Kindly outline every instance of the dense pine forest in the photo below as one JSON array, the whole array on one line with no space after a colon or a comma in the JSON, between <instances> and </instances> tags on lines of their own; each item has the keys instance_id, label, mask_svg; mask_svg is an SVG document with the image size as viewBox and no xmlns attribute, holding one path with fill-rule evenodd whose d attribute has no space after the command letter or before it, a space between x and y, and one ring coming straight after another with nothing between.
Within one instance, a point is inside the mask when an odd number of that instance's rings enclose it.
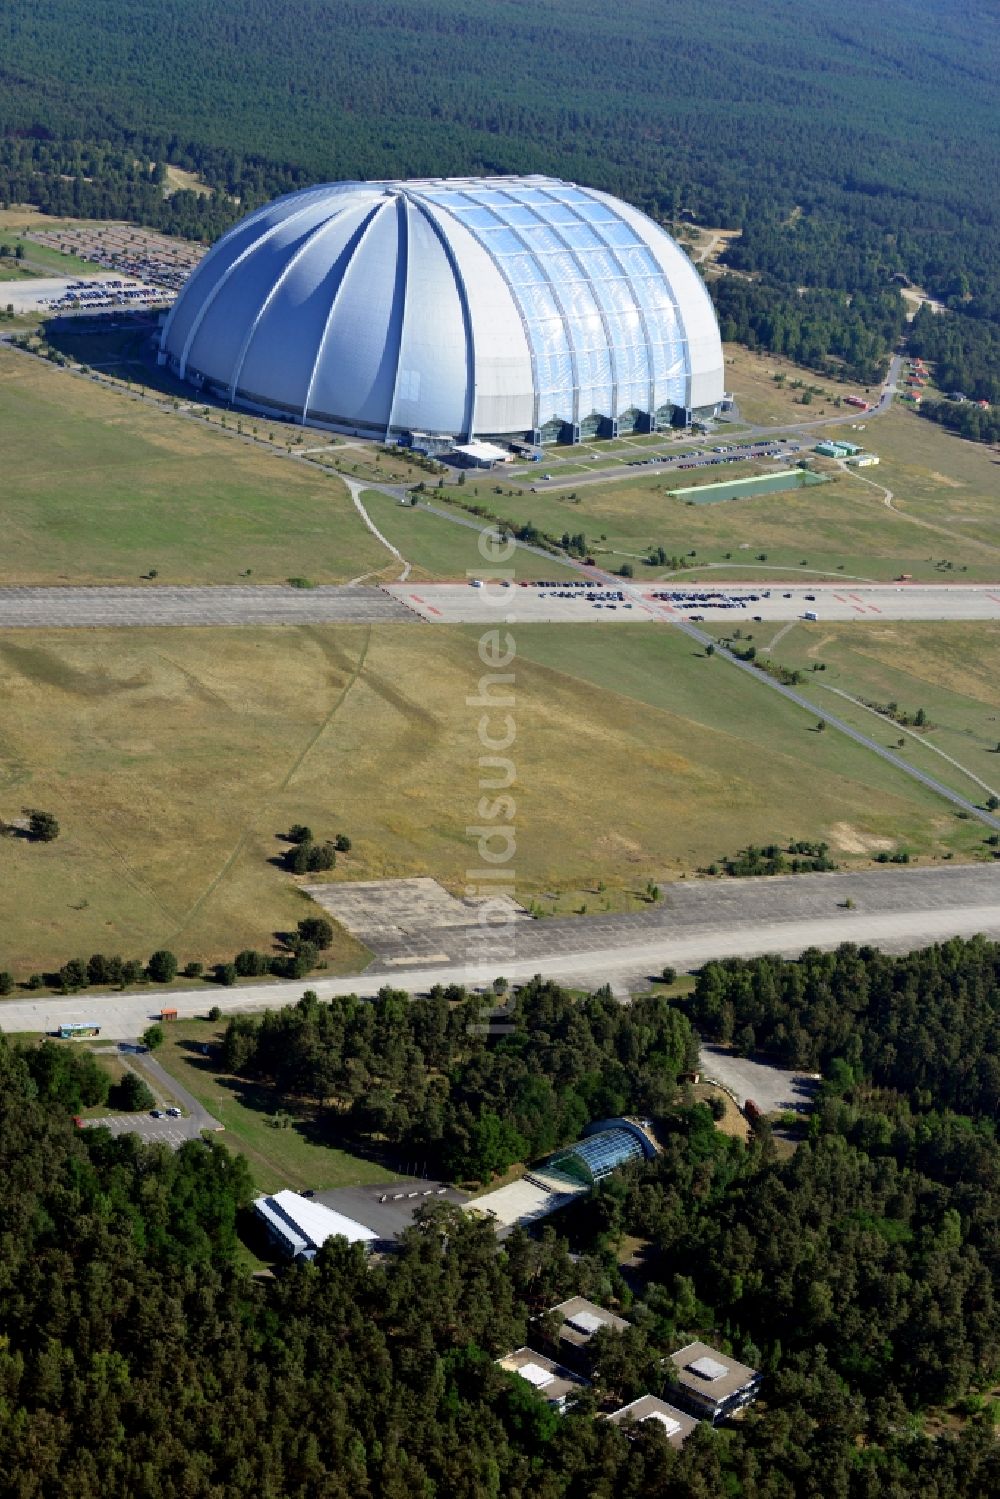
<instances>
[{"instance_id":1,"label":"dense pine forest","mask_svg":"<svg viewBox=\"0 0 1000 1499\"><path fill-rule=\"evenodd\" d=\"M678 1094L660 1105L661 1155L607 1179L593 1197L531 1238L519 1229L499 1245L489 1225L445 1204L423 1209L393 1256L373 1262L341 1240L272 1279L252 1278L242 1267L238 1235L253 1190L243 1162L217 1143L188 1142L178 1152L72 1127L73 1075L0 1040L0 1166L5 1184L0 1322L0 1495L52 1499L224 1499L654 1499L977 1499L1000 1490L997 1408L988 1396L1000 1374L1000 1146L997 1141L996 1009L1000 1003L1000 946L972 940L897 959L856 947L803 960L709 965L690 1008L774 1049L821 1061L827 1078L795 1155L780 1157L766 1123L744 1144L717 1131L708 1108ZM352 1004L308 1002L236 1037L274 1072L279 1036L367 1033L367 1045L325 1047L334 1067L401 1064L394 1092L405 1091L407 1047L435 1060L448 1097L463 1095L473 1114L495 1107L492 1094L473 1104L464 1031L473 1000L457 993L444 1002L385 1003L361 1023ZM631 1439L596 1416L601 1405L668 1388L663 1355L701 1335L765 1372L761 1401L732 1429L701 1427L678 1454L652 1429ZM624 1335L601 1335L597 1385L561 1418L493 1360L514 1346L546 1339L545 1309L577 1292L622 1312L632 1324ZM528 1068L534 1081L557 1086L573 1052L610 1027L608 1050L636 1078L687 1030L682 1014L667 1029L658 1007L617 1024L600 998L577 1003L550 984L532 985L518 1018L544 1027ZM504 1032L473 1048L501 1091L511 1073L512 1035ZM625 1278L617 1263L624 1234L645 1245L644 1272ZM913 1080L895 1075L904 1055L913 1059Z\"/></svg>"},{"instance_id":2,"label":"dense pine forest","mask_svg":"<svg viewBox=\"0 0 1000 1499\"><path fill-rule=\"evenodd\" d=\"M246 208L307 182L335 178L547 171L617 192L673 225L688 218L744 231L728 252L729 265L757 279L740 297L726 282L721 313L733 335L823 368L833 358L864 379L878 372L902 311L893 278L910 279L975 319L996 320L1000 299L995 163L1000 136L1000 43L995 10L982 0L949 8L929 0L886 0L875 13L826 0L805 6L792 0L633 0L624 13L592 0L393 0L237 0L168 0L37 3L9 0L0 13L0 201L31 201L54 213L123 216L210 240ZM162 193L166 163L197 171L213 194ZM799 309L799 286L823 295Z\"/></svg>"},{"instance_id":3,"label":"dense pine forest","mask_svg":"<svg viewBox=\"0 0 1000 1499\"><path fill-rule=\"evenodd\" d=\"M696 1064L697 1044L687 1020L663 998L645 997L625 1009L604 989L577 1003L555 984L534 980L509 999L494 1022L508 1031L489 1041L481 999L436 987L425 1002L413 1006L405 993L385 988L372 1004L353 999L322 1006L311 992L299 1004L257 1016L234 1017L228 1024L222 1048L222 1062L228 1072L270 1084L278 1097L297 1096L325 1107L342 1132L367 1146L374 1142L425 1164L428 1174L487 1181L519 1160L532 1160L576 1138L591 1120L633 1112L659 1114L674 1100L677 1075Z\"/></svg>"}]
</instances>

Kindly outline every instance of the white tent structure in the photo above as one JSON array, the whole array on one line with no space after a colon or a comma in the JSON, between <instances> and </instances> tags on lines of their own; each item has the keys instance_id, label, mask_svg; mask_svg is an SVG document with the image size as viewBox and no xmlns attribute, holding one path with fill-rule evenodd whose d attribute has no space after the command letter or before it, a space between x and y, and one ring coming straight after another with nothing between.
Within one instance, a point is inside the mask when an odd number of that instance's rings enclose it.
<instances>
[{"instance_id":1,"label":"white tent structure","mask_svg":"<svg viewBox=\"0 0 1000 1499\"><path fill-rule=\"evenodd\" d=\"M370 1245L379 1238L372 1230L316 1201L284 1188L273 1195L256 1198L253 1208L267 1229L273 1241L292 1258L312 1259L329 1237L342 1236L350 1243L360 1242Z\"/></svg>"},{"instance_id":2,"label":"white tent structure","mask_svg":"<svg viewBox=\"0 0 1000 1499\"><path fill-rule=\"evenodd\" d=\"M682 416L714 412L724 396L724 362L715 312L697 270L672 238L641 211L602 192L544 176L331 183L294 193L252 213L225 234L193 272L163 325L159 358L181 377L237 405L286 419L388 439L429 431L462 439L519 435L535 442L651 429Z\"/></svg>"}]
</instances>

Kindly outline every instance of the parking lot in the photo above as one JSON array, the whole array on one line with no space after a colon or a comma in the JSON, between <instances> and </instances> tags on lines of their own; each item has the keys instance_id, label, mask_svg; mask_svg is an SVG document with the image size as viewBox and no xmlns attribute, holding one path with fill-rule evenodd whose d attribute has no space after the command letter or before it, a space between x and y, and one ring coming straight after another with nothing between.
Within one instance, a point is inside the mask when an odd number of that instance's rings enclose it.
<instances>
[{"instance_id":1,"label":"parking lot","mask_svg":"<svg viewBox=\"0 0 1000 1499\"><path fill-rule=\"evenodd\" d=\"M815 1076L744 1057L713 1043L702 1041L700 1049L700 1063L703 1079L718 1081L734 1093L743 1108L748 1098L753 1100L765 1114L785 1111L803 1113L811 1106L818 1084Z\"/></svg>"},{"instance_id":2,"label":"parking lot","mask_svg":"<svg viewBox=\"0 0 1000 1499\"><path fill-rule=\"evenodd\" d=\"M1000 620L1000 587L987 585L859 584L819 583L790 587L737 584L645 585L608 580L595 572L593 582L507 585L488 582L482 588L465 584L391 584L386 591L428 621L436 623L509 623L597 621L632 622L643 619L711 621L787 621L812 617L825 622L856 620Z\"/></svg>"},{"instance_id":3,"label":"parking lot","mask_svg":"<svg viewBox=\"0 0 1000 1499\"><path fill-rule=\"evenodd\" d=\"M764 437L742 441L730 440L693 448L677 448L678 432L670 429L662 434L662 443L647 436L637 440L625 436L617 447L612 439L596 449L584 444L555 454L542 451L542 456L530 464L517 463L507 471L512 475L547 488L558 489L561 485L586 483L593 479L619 476L626 470L643 467L658 467L665 471L672 471L724 466L753 459L793 459L801 450L801 442L789 437ZM582 464L593 464L593 471L579 473ZM572 476L561 476L560 468L572 467Z\"/></svg>"},{"instance_id":4,"label":"parking lot","mask_svg":"<svg viewBox=\"0 0 1000 1499\"><path fill-rule=\"evenodd\" d=\"M420 1178L404 1178L392 1183L366 1187L350 1187L315 1192L315 1199L331 1209L364 1224L384 1240L395 1238L410 1225L417 1210L431 1203L444 1202L460 1205L467 1201L469 1194L436 1181Z\"/></svg>"},{"instance_id":5,"label":"parking lot","mask_svg":"<svg viewBox=\"0 0 1000 1499\"><path fill-rule=\"evenodd\" d=\"M49 248L105 267L116 275L142 280L160 289L176 293L206 252L203 245L122 223L103 223L70 227L59 226L32 232L28 238Z\"/></svg>"},{"instance_id":6,"label":"parking lot","mask_svg":"<svg viewBox=\"0 0 1000 1499\"><path fill-rule=\"evenodd\" d=\"M105 1127L114 1135L135 1134L148 1143L161 1143L175 1149L187 1140L200 1138L203 1126L200 1121L192 1117L170 1117L154 1118L151 1113L113 1115L85 1121L86 1128Z\"/></svg>"},{"instance_id":7,"label":"parking lot","mask_svg":"<svg viewBox=\"0 0 1000 1499\"><path fill-rule=\"evenodd\" d=\"M143 308L162 305L169 299L165 293L148 283L125 277L110 275L104 276L41 277L3 283L0 300L4 306L11 305L16 314L35 312L74 312L82 310L105 311L126 308Z\"/></svg>"}]
</instances>

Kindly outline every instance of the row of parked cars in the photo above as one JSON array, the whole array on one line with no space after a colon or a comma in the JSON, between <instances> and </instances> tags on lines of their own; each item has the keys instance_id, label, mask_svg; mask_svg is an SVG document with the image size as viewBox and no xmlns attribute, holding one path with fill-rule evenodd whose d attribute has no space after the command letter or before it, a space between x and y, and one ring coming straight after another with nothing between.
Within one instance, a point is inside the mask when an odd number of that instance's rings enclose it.
<instances>
[{"instance_id":1,"label":"row of parked cars","mask_svg":"<svg viewBox=\"0 0 1000 1499\"><path fill-rule=\"evenodd\" d=\"M688 590L662 589L653 592L652 597L659 601L667 602L687 608L694 606L717 608L745 608L749 605L771 597L771 590L755 593L733 595L720 591L692 592Z\"/></svg>"},{"instance_id":2,"label":"row of parked cars","mask_svg":"<svg viewBox=\"0 0 1000 1499\"><path fill-rule=\"evenodd\" d=\"M567 586L554 586L549 597L573 600L590 603L594 608L603 608L616 609L620 606L625 609L633 609L633 604L627 600L623 591L611 589L595 589L585 584L572 584Z\"/></svg>"}]
</instances>

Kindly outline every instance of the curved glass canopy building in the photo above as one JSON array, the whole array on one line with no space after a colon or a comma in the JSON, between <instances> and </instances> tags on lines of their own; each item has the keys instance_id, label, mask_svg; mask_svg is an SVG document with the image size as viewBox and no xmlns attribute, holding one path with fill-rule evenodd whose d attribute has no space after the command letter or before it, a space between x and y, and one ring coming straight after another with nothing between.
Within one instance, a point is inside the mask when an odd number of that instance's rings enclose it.
<instances>
[{"instance_id":1,"label":"curved glass canopy building","mask_svg":"<svg viewBox=\"0 0 1000 1499\"><path fill-rule=\"evenodd\" d=\"M546 177L531 177L329 184L297 192L252 213L222 237L193 273L164 323L160 356L179 376L242 406L302 422L391 439L421 432L463 438L516 435L540 441L641 430L714 410L723 397L723 356L714 310L696 269L674 241L642 212L604 193Z\"/></svg>"},{"instance_id":2,"label":"curved glass canopy building","mask_svg":"<svg viewBox=\"0 0 1000 1499\"><path fill-rule=\"evenodd\" d=\"M592 1187L623 1165L649 1157L652 1153L651 1148L645 1148L639 1132L623 1122L622 1126L597 1131L550 1157L546 1168L553 1174L565 1176Z\"/></svg>"}]
</instances>

